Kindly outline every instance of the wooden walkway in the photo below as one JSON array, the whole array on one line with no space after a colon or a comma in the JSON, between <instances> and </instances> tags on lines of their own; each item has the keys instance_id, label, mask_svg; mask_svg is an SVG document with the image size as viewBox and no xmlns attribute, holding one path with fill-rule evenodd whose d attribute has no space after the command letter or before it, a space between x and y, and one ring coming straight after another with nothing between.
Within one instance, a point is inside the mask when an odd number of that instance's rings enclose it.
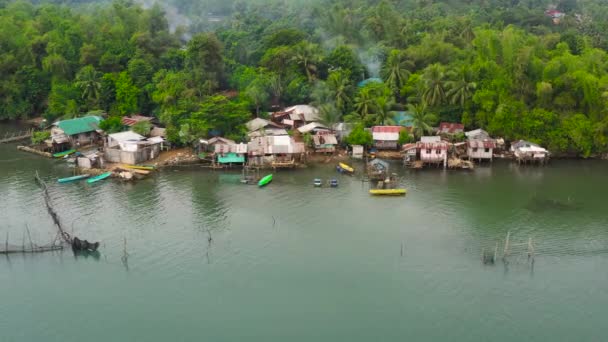
<instances>
[{"instance_id":1,"label":"wooden walkway","mask_svg":"<svg viewBox=\"0 0 608 342\"><path fill-rule=\"evenodd\" d=\"M19 141L31 138L32 135L34 131L34 129L18 132L8 132L1 138L0 139L0 143L7 143Z\"/></svg>"}]
</instances>

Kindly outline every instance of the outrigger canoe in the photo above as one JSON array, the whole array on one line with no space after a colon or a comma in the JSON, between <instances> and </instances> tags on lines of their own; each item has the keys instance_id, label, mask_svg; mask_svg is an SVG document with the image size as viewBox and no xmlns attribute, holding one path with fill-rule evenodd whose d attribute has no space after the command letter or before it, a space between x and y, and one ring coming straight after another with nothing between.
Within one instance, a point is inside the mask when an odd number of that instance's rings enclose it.
<instances>
[{"instance_id":1,"label":"outrigger canoe","mask_svg":"<svg viewBox=\"0 0 608 342\"><path fill-rule=\"evenodd\" d=\"M258 183L258 186L261 187L262 187L268 184L272 181L273 177L273 175L271 174L264 176Z\"/></svg>"},{"instance_id":2,"label":"outrigger canoe","mask_svg":"<svg viewBox=\"0 0 608 342\"><path fill-rule=\"evenodd\" d=\"M353 173L354 172L354 168L344 163L339 163L338 167L338 171L339 170L343 172L349 173Z\"/></svg>"},{"instance_id":3,"label":"outrigger canoe","mask_svg":"<svg viewBox=\"0 0 608 342\"><path fill-rule=\"evenodd\" d=\"M91 175L87 174L81 174L83 175L79 175L70 177L62 178L58 179L58 182L61 183L66 183L70 182L84 179L89 177Z\"/></svg>"},{"instance_id":4,"label":"outrigger canoe","mask_svg":"<svg viewBox=\"0 0 608 342\"><path fill-rule=\"evenodd\" d=\"M153 170L155 169L154 166L149 166L129 165L124 166L131 169L146 170Z\"/></svg>"},{"instance_id":5,"label":"outrigger canoe","mask_svg":"<svg viewBox=\"0 0 608 342\"><path fill-rule=\"evenodd\" d=\"M406 189L370 189L369 192L372 195L376 195L395 196L402 196L406 194Z\"/></svg>"},{"instance_id":6,"label":"outrigger canoe","mask_svg":"<svg viewBox=\"0 0 608 342\"><path fill-rule=\"evenodd\" d=\"M87 183L93 183L107 178L111 176L112 174L112 172L106 172L97 176L89 178L87 181Z\"/></svg>"},{"instance_id":7,"label":"outrigger canoe","mask_svg":"<svg viewBox=\"0 0 608 342\"><path fill-rule=\"evenodd\" d=\"M71 149L69 150L53 154L53 157L57 158L61 158L76 152L76 150L75 149Z\"/></svg>"}]
</instances>

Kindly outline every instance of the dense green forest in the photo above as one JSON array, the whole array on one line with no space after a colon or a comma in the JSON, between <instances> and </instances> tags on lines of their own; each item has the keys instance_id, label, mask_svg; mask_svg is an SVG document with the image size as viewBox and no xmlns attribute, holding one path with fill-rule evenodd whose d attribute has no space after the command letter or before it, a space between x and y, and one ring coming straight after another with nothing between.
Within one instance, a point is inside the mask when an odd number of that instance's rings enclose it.
<instances>
[{"instance_id":1,"label":"dense green forest","mask_svg":"<svg viewBox=\"0 0 608 342\"><path fill-rule=\"evenodd\" d=\"M162 3L139 3L123 0L108 2L67 1L36 2L0 0L0 119L24 118L42 115L51 120L101 110L114 118L134 113L156 115L168 128L171 140L185 144L212 131L237 139L244 136L244 123L251 118L290 104L309 103L317 106L326 125L344 120L364 126L395 122L394 111L407 110L412 117L415 135L420 135L439 121L463 122L468 128L480 127L507 139L525 138L544 144L553 151L588 156L608 151L608 54L608 6L601 0L526 0L437 1L429 0L382 1L368 0L259 1L173 0Z\"/></svg>"}]
</instances>

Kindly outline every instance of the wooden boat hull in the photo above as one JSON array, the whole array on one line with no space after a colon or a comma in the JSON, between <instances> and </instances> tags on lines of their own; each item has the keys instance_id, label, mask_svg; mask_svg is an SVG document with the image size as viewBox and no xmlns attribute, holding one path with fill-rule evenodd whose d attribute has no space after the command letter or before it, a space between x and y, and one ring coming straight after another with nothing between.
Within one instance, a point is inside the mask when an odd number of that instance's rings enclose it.
<instances>
[{"instance_id":1,"label":"wooden boat hull","mask_svg":"<svg viewBox=\"0 0 608 342\"><path fill-rule=\"evenodd\" d=\"M344 163L339 163L338 167L339 166L344 172L351 173L352 173L356 170L350 166Z\"/></svg>"},{"instance_id":2,"label":"wooden boat hull","mask_svg":"<svg viewBox=\"0 0 608 342\"><path fill-rule=\"evenodd\" d=\"M273 178L273 175L271 174L264 176L258 183L258 186L261 187L265 186L271 182Z\"/></svg>"},{"instance_id":3,"label":"wooden boat hull","mask_svg":"<svg viewBox=\"0 0 608 342\"><path fill-rule=\"evenodd\" d=\"M81 180L90 177L90 175L88 174L81 174L83 175L79 175L70 177L62 178L58 179L58 182L61 183L66 183Z\"/></svg>"},{"instance_id":4,"label":"wooden boat hull","mask_svg":"<svg viewBox=\"0 0 608 342\"><path fill-rule=\"evenodd\" d=\"M105 179L111 176L112 174L112 172L108 172L101 174L97 176L89 178L87 181L87 183L94 183L101 180Z\"/></svg>"},{"instance_id":5,"label":"wooden boat hull","mask_svg":"<svg viewBox=\"0 0 608 342\"><path fill-rule=\"evenodd\" d=\"M72 149L66 151L53 154L53 157L56 158L61 158L76 152L76 150Z\"/></svg>"},{"instance_id":6,"label":"wooden boat hull","mask_svg":"<svg viewBox=\"0 0 608 342\"><path fill-rule=\"evenodd\" d=\"M402 196L406 195L406 189L373 189L369 190L370 195L381 196Z\"/></svg>"},{"instance_id":7,"label":"wooden boat hull","mask_svg":"<svg viewBox=\"0 0 608 342\"><path fill-rule=\"evenodd\" d=\"M155 169L154 166L148 166L130 165L129 165L124 166L130 169L141 170L153 170Z\"/></svg>"}]
</instances>

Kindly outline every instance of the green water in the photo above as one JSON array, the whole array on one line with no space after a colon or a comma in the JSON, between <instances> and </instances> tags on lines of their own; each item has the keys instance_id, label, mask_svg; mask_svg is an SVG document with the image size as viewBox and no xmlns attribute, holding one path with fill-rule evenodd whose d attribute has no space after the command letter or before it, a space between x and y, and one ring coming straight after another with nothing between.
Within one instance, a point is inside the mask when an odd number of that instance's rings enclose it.
<instances>
[{"instance_id":1,"label":"green water","mask_svg":"<svg viewBox=\"0 0 608 342\"><path fill-rule=\"evenodd\" d=\"M469 173L439 171L409 172L393 166L409 195L400 199L371 197L358 177L339 176L331 165L275 174L274 181L265 189L239 184L239 174L211 172L196 168L166 170L133 185L110 180L91 185L84 182L58 185L55 178L72 175L64 163L15 151L15 145L0 145L0 240L22 241L26 224L32 232L32 239L41 243L51 240L55 232L32 174L36 168L48 182L53 203L66 226L79 237L102 242L100 259L76 257L69 251L31 255L0 256L0 341L443 341L606 341L606 315L608 311L608 242L606 202L608 163L599 161L555 161L543 168L519 168L501 161ZM522 248L513 247L509 265L482 266L480 258L482 248L493 248L510 230L513 243L525 242L532 236L537 251L533 268ZM313 188L312 179L338 177L340 188ZM128 268L120 261L127 238Z\"/></svg>"}]
</instances>

